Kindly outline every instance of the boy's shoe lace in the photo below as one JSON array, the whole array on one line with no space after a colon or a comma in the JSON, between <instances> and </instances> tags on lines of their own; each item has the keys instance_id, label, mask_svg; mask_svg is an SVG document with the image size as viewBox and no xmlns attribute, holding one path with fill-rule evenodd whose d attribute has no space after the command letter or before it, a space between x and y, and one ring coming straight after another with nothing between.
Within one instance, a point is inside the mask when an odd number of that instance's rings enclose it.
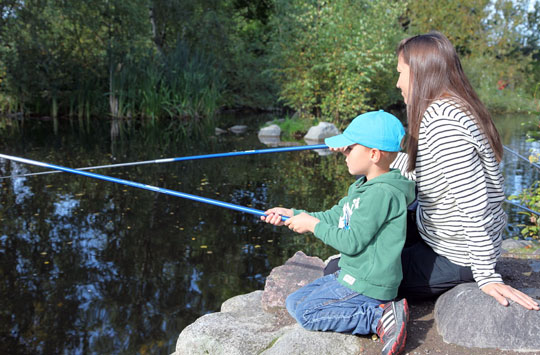
<instances>
[{"instance_id":1,"label":"boy's shoe lace","mask_svg":"<svg viewBox=\"0 0 540 355\"><path fill-rule=\"evenodd\" d=\"M407 333L407 323L409 319L409 311L406 299L403 299L397 302L391 302L381 305L384 311L382 316L378 323L376 331L383 344L382 354L387 355L393 355L402 354L405 348Z\"/></svg>"}]
</instances>

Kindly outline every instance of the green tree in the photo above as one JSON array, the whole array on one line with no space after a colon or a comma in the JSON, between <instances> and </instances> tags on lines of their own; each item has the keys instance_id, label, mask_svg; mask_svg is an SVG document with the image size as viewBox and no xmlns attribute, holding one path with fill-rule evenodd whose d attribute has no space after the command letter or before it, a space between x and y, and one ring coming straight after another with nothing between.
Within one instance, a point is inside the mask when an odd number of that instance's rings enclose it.
<instances>
[{"instance_id":1,"label":"green tree","mask_svg":"<svg viewBox=\"0 0 540 355\"><path fill-rule=\"evenodd\" d=\"M189 126L196 126L202 117L210 116L222 105L231 106L246 105L258 107L272 106L276 89L267 73L266 46L269 30L268 20L273 4L268 0L246 0L230 1L208 0L185 1L139 0L127 2L116 0L92 0L81 2L28 1L10 0L1 3L0 74L5 67L4 93L19 100L17 110L38 114L64 114L86 116L109 113L114 117L131 117L138 116L154 120L160 117L178 118Z\"/></svg>"},{"instance_id":2,"label":"green tree","mask_svg":"<svg viewBox=\"0 0 540 355\"><path fill-rule=\"evenodd\" d=\"M366 110L388 106L399 100L394 88L395 55L394 51L396 42L401 33L398 18L404 10L404 3L397 1L360 1L340 0L332 2L315 1L281 1L277 0L274 20L273 51L277 79L281 86L280 96L284 103L304 113L333 120L342 126L355 115Z\"/></svg>"},{"instance_id":3,"label":"green tree","mask_svg":"<svg viewBox=\"0 0 540 355\"><path fill-rule=\"evenodd\" d=\"M527 52L523 50L525 40L534 26L529 20L534 18L534 14L528 11L529 1L495 0L472 0L440 1L434 6L427 0L409 2L406 15L403 20L404 25L410 35L424 33L434 30L444 33L455 46L462 59L464 67L473 85L487 105L493 110L505 110L509 107L518 111L523 104L519 97L526 92L530 95L533 84L531 78L532 62L532 51Z\"/></svg>"}]
</instances>

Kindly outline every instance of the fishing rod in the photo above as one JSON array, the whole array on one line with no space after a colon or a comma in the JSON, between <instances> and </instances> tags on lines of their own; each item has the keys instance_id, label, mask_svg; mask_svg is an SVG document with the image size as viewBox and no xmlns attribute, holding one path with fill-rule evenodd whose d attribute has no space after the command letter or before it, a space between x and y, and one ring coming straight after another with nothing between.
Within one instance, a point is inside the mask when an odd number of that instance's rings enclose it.
<instances>
[{"instance_id":1,"label":"fishing rod","mask_svg":"<svg viewBox=\"0 0 540 355\"><path fill-rule=\"evenodd\" d=\"M73 169L16 157L0 154L0 157L10 160L12 160L56 170L13 176L6 176L0 177L0 179L21 177L62 172L68 172L136 187L197 201L261 216L266 216L263 211L249 208L206 198L175 191L115 178L97 174L84 172L84 170L90 170L111 167L128 166L144 164L159 163L223 157L280 152L316 149L325 149L329 147L321 143L320 145L312 145L256 150L251 150L235 152L201 155L162 159L137 162L125 163ZM540 212L535 211L524 206L505 200L504 202L527 211L540 216ZM508 148L503 146L507 150L530 163L527 158ZM537 164L531 163L535 167L540 168ZM285 220L288 217L281 217Z\"/></svg>"},{"instance_id":2,"label":"fishing rod","mask_svg":"<svg viewBox=\"0 0 540 355\"><path fill-rule=\"evenodd\" d=\"M329 147L323 143L318 145L310 145L275 148L256 150L249 150L233 152L198 155L170 158L166 158L151 160L113 164L76 168L74 169L79 171L94 170L108 168L123 167L150 164L156 164L203 159L249 155L274 153L305 150L326 149ZM49 174L53 174L63 172L56 170L50 170L48 171L38 172L25 174L15 175L0 176L1 179L25 177ZM513 150L503 145L504 149L524 160L528 162L536 168L540 169L540 165L530 162L527 158Z\"/></svg>"},{"instance_id":3,"label":"fishing rod","mask_svg":"<svg viewBox=\"0 0 540 355\"><path fill-rule=\"evenodd\" d=\"M527 207L520 205L516 203L511 202L508 200L504 200L504 202L508 203L510 205L520 208L536 215L539 215L540 217L540 212L535 211Z\"/></svg>"},{"instance_id":4,"label":"fishing rod","mask_svg":"<svg viewBox=\"0 0 540 355\"><path fill-rule=\"evenodd\" d=\"M526 161L538 169L540 169L540 165L537 164L532 162L526 157L511 149L506 146L503 145L503 148L509 152L513 154Z\"/></svg>"},{"instance_id":5,"label":"fishing rod","mask_svg":"<svg viewBox=\"0 0 540 355\"><path fill-rule=\"evenodd\" d=\"M84 167L73 169L78 171L94 170L106 168L110 168L131 166L147 164L156 164L203 159L227 157L239 156L246 155L263 154L295 151L321 149L327 149L328 145L323 144L316 145L294 146L288 147L274 148L255 150L249 150L233 152L188 156L172 158L167 158L143 161L122 163L106 165ZM1 176L0 179L24 177L57 173L63 172L56 170L47 171L9 176Z\"/></svg>"},{"instance_id":6,"label":"fishing rod","mask_svg":"<svg viewBox=\"0 0 540 355\"><path fill-rule=\"evenodd\" d=\"M234 210L259 216L267 216L264 211L242 206L207 198L168 189L117 178L112 177L65 167L18 157L0 154L0 158L2 158L18 162L42 167L80 175L88 177L107 181L165 194L183 198L230 209ZM287 220L290 217L282 216L283 221Z\"/></svg>"}]
</instances>

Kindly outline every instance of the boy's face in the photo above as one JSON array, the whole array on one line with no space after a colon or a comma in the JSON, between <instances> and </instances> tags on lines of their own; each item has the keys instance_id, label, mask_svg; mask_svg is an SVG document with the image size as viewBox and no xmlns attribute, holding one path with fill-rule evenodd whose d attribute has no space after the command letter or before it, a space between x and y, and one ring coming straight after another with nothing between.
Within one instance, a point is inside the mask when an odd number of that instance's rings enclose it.
<instances>
[{"instance_id":1,"label":"boy's face","mask_svg":"<svg viewBox=\"0 0 540 355\"><path fill-rule=\"evenodd\" d=\"M370 167L372 166L372 149L358 144L353 144L355 145L348 146L343 153L346 157L346 161L350 175L368 175Z\"/></svg>"}]
</instances>

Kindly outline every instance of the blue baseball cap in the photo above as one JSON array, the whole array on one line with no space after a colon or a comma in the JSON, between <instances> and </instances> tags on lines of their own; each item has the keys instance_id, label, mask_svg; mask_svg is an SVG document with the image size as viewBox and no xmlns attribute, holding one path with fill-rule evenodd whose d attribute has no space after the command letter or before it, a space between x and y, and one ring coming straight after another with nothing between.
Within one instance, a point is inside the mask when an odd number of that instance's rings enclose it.
<instances>
[{"instance_id":1,"label":"blue baseball cap","mask_svg":"<svg viewBox=\"0 0 540 355\"><path fill-rule=\"evenodd\" d=\"M383 151L396 152L401 150L401 142L405 134L404 128L400 121L393 115L382 110L379 111L367 112L356 117L349 125L342 134L324 139L327 146L334 148L338 148L358 144L371 148L375 148Z\"/></svg>"}]
</instances>

